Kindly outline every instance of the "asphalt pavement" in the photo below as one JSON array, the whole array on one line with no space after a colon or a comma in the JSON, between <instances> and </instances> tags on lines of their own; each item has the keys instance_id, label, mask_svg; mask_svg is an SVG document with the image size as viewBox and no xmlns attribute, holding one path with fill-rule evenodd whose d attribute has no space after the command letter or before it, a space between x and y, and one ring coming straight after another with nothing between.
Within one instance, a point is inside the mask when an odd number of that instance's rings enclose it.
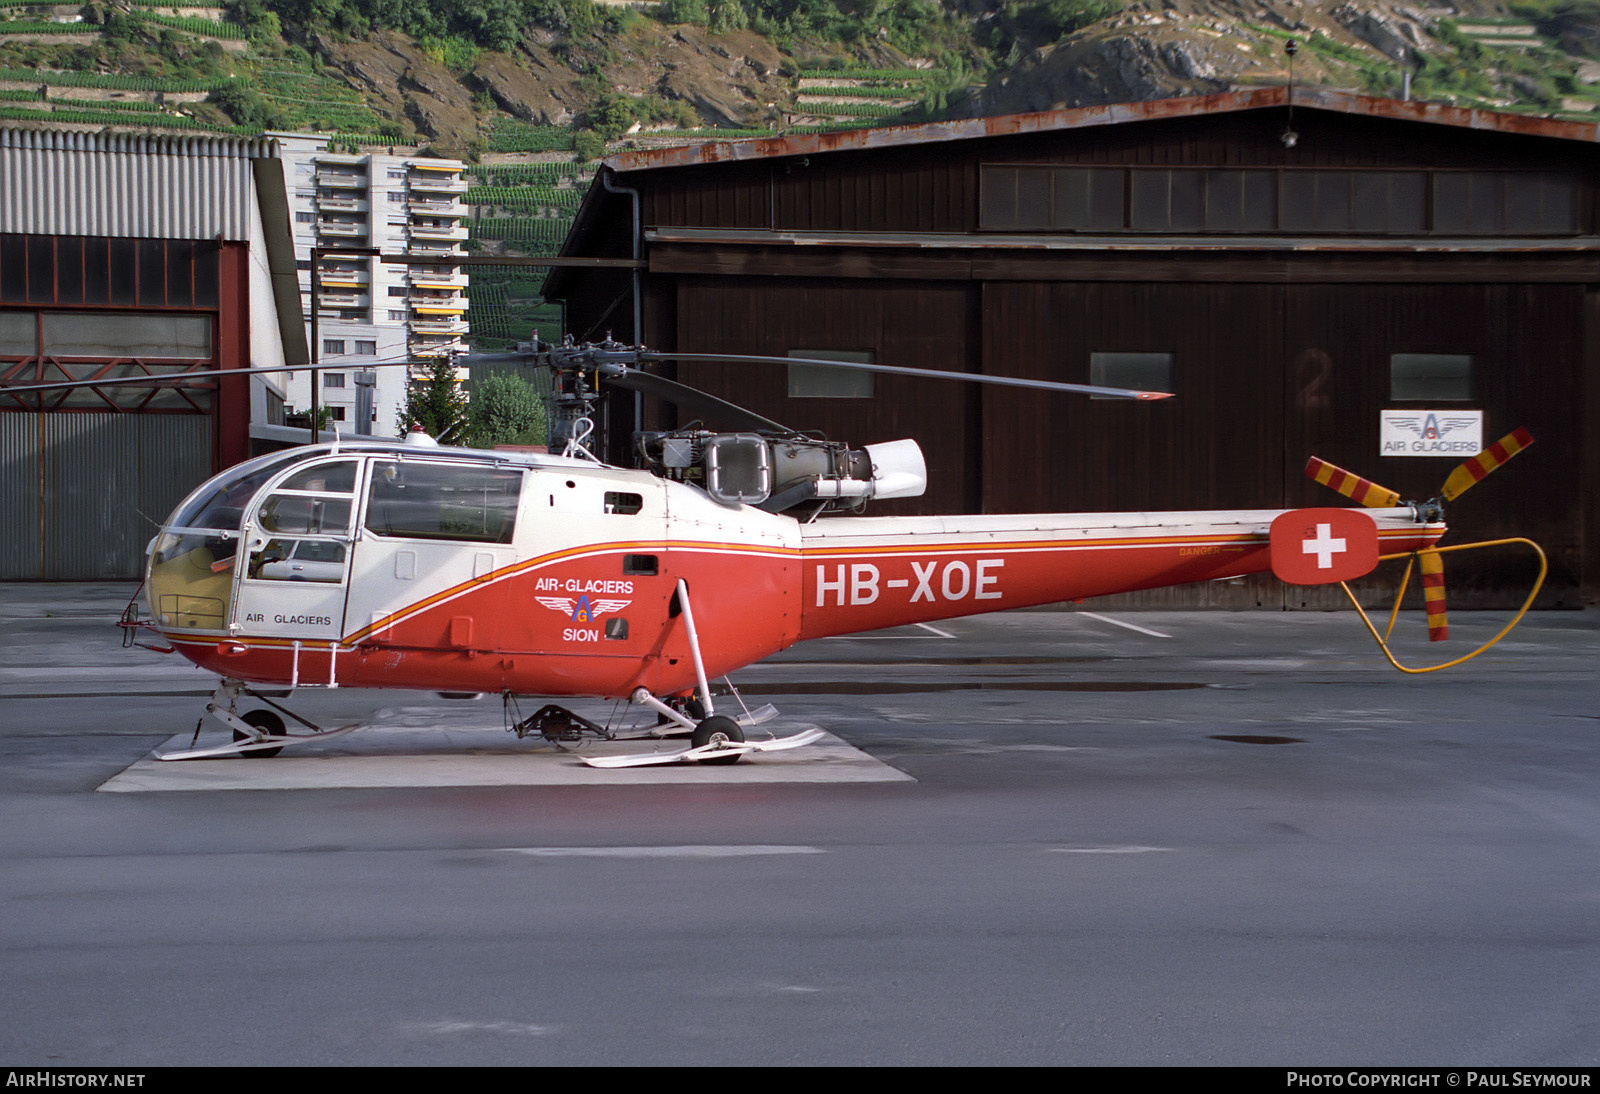
<instances>
[{"instance_id":1,"label":"asphalt pavement","mask_svg":"<svg viewBox=\"0 0 1600 1094\"><path fill-rule=\"evenodd\" d=\"M215 1064L922 1064L1594 1065L1600 1061L1600 622L1592 611L1537 613L1477 662L1441 673L1407 677L1388 667L1350 613L1015 612L805 644L734 675L747 703L777 706L776 733L822 727L825 743L723 767L594 772L577 753L507 734L499 697L462 701L403 691L305 690L284 701L318 724L364 727L272 758L158 763L154 753L188 745L214 680L172 657L122 645L114 625L131 585L0 585L0 832L1 1062L15 1066ZM1457 655L1505 621L1494 613L1455 613L1451 646ZM1440 660L1414 619L1401 660Z\"/></svg>"}]
</instances>

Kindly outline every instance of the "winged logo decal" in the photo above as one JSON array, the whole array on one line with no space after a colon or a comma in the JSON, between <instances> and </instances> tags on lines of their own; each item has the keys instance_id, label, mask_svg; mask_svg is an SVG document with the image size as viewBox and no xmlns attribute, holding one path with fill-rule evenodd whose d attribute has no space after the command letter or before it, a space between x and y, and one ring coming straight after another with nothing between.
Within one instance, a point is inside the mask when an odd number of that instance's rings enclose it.
<instances>
[{"instance_id":1,"label":"winged logo decal","mask_svg":"<svg viewBox=\"0 0 1600 1094\"><path fill-rule=\"evenodd\" d=\"M566 615L573 623L589 623L603 615L619 611L630 604L632 600L620 599L599 599L591 600L586 594L576 598L564 597L535 597L536 601L543 606Z\"/></svg>"},{"instance_id":2,"label":"winged logo decal","mask_svg":"<svg viewBox=\"0 0 1600 1094\"><path fill-rule=\"evenodd\" d=\"M1394 427L1406 430L1425 440L1440 439L1460 429L1469 429L1479 424L1481 420L1478 416L1452 417L1442 417L1431 412L1425 415L1406 416L1389 415L1388 420Z\"/></svg>"}]
</instances>

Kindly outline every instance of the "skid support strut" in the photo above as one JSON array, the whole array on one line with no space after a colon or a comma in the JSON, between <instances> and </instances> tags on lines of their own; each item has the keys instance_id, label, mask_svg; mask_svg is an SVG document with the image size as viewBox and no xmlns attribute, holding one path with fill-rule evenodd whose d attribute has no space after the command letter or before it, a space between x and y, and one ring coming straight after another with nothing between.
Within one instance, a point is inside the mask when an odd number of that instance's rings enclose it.
<instances>
[{"instance_id":1,"label":"skid support strut","mask_svg":"<svg viewBox=\"0 0 1600 1094\"><path fill-rule=\"evenodd\" d=\"M168 761L237 756L272 757L288 746L314 740L324 741L352 732L360 723L353 723L334 729L324 729L239 680L222 679L195 728L195 744L206 716L214 718L233 732L233 744L156 754L156 759ZM242 716L237 711L240 696L248 696L311 731L307 733L291 733L286 730L283 717L263 711L254 711Z\"/></svg>"},{"instance_id":2,"label":"skid support strut","mask_svg":"<svg viewBox=\"0 0 1600 1094\"><path fill-rule=\"evenodd\" d=\"M696 676L698 701L703 711L703 720L715 715L714 702L706 673L686 581L680 577L675 585L674 602L684 622L690 653ZM700 723L668 705L655 696L646 688L640 687L631 692L630 699L633 703L646 706L686 730L694 731Z\"/></svg>"},{"instance_id":3,"label":"skid support strut","mask_svg":"<svg viewBox=\"0 0 1600 1094\"><path fill-rule=\"evenodd\" d=\"M711 692L708 683L687 587L685 580L681 578L677 581L676 598L682 613L689 642L691 656L695 669L700 701L705 715L709 717L715 714Z\"/></svg>"},{"instance_id":4,"label":"skid support strut","mask_svg":"<svg viewBox=\"0 0 1600 1094\"><path fill-rule=\"evenodd\" d=\"M661 700L644 687L636 688L629 697L633 703L646 706L674 724L691 731L691 747L677 752L584 759L590 766L612 768L690 762L732 764L746 753L787 749L811 743L823 736L821 730L812 730L787 738L747 743L742 726L757 724L777 714L770 705L754 713L745 708L745 717L737 719L716 715L686 582L680 578L676 586L674 602L683 619L696 677L698 700L704 715L698 722ZM745 706L735 691L735 699Z\"/></svg>"}]
</instances>

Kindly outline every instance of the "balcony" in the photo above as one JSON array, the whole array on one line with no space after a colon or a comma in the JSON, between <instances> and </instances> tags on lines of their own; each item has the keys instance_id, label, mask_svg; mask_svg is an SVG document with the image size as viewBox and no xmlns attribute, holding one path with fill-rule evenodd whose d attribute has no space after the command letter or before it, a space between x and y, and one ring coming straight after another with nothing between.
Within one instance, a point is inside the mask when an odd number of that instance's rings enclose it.
<instances>
[{"instance_id":1,"label":"balcony","mask_svg":"<svg viewBox=\"0 0 1600 1094\"><path fill-rule=\"evenodd\" d=\"M412 273L411 278L411 288L420 290L449 293L459 292L466 289L468 285L468 279L461 275L438 276L426 274Z\"/></svg>"},{"instance_id":2,"label":"balcony","mask_svg":"<svg viewBox=\"0 0 1600 1094\"><path fill-rule=\"evenodd\" d=\"M433 171L419 171L413 168L407 178L408 185L412 190L449 193L465 193L468 188L467 182L457 173L448 173Z\"/></svg>"},{"instance_id":3,"label":"balcony","mask_svg":"<svg viewBox=\"0 0 1600 1094\"><path fill-rule=\"evenodd\" d=\"M458 340L447 343L434 344L420 343L413 343L409 348L410 355L420 358L433 359L447 357L464 349L464 344Z\"/></svg>"},{"instance_id":4,"label":"balcony","mask_svg":"<svg viewBox=\"0 0 1600 1094\"><path fill-rule=\"evenodd\" d=\"M365 270L330 269L325 267L320 272L319 285L324 288L359 288L368 285L370 281L370 274Z\"/></svg>"},{"instance_id":5,"label":"balcony","mask_svg":"<svg viewBox=\"0 0 1600 1094\"><path fill-rule=\"evenodd\" d=\"M412 365L408 370L411 378L420 381L425 381L431 378L431 368ZM457 367L452 374L457 382L464 383L470 380L470 370L465 367Z\"/></svg>"},{"instance_id":6,"label":"balcony","mask_svg":"<svg viewBox=\"0 0 1600 1094\"><path fill-rule=\"evenodd\" d=\"M414 320L409 327L411 333L419 335L441 335L458 336L465 335L469 329L469 325L462 320L446 321L430 320L426 321Z\"/></svg>"},{"instance_id":7,"label":"balcony","mask_svg":"<svg viewBox=\"0 0 1600 1094\"><path fill-rule=\"evenodd\" d=\"M365 173L358 173L323 169L317 172L315 179L318 186L349 189L354 188L366 190L368 186L368 179Z\"/></svg>"},{"instance_id":8,"label":"balcony","mask_svg":"<svg viewBox=\"0 0 1600 1094\"><path fill-rule=\"evenodd\" d=\"M319 235L342 238L365 238L368 234L368 225L364 222L330 221L319 221L317 226Z\"/></svg>"},{"instance_id":9,"label":"balcony","mask_svg":"<svg viewBox=\"0 0 1600 1094\"><path fill-rule=\"evenodd\" d=\"M370 204L367 200L348 196L320 195L315 199L318 210L328 210L344 212L367 212L370 208Z\"/></svg>"},{"instance_id":10,"label":"balcony","mask_svg":"<svg viewBox=\"0 0 1600 1094\"><path fill-rule=\"evenodd\" d=\"M467 210L465 205L459 202L427 201L412 199L407 202L407 210L413 215L447 217L459 218L467 215Z\"/></svg>"},{"instance_id":11,"label":"balcony","mask_svg":"<svg viewBox=\"0 0 1600 1094\"><path fill-rule=\"evenodd\" d=\"M464 240L467 236L467 228L458 224L449 227L442 224L414 224L406 229L414 240Z\"/></svg>"},{"instance_id":12,"label":"balcony","mask_svg":"<svg viewBox=\"0 0 1600 1094\"><path fill-rule=\"evenodd\" d=\"M340 308L367 308L366 294L321 292L318 297L319 307Z\"/></svg>"}]
</instances>

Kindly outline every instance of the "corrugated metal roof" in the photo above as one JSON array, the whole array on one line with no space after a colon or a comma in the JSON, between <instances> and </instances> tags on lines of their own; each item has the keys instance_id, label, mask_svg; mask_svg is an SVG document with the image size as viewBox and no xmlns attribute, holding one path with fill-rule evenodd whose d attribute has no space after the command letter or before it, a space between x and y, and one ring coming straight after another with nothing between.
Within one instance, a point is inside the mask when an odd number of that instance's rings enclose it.
<instances>
[{"instance_id":1,"label":"corrugated metal roof","mask_svg":"<svg viewBox=\"0 0 1600 1094\"><path fill-rule=\"evenodd\" d=\"M620 173L651 169L902 146L1075 129L1161 119L1178 118L1289 106L1291 93L1285 86L1205 96L1102 105L1075 109L729 142L709 142L679 147L633 151L607 157L603 163ZM1600 128L1593 124L1454 107L1435 103L1377 98L1318 88L1295 88L1292 105L1358 115L1573 141L1595 142L1600 136Z\"/></svg>"},{"instance_id":2,"label":"corrugated metal roof","mask_svg":"<svg viewBox=\"0 0 1600 1094\"><path fill-rule=\"evenodd\" d=\"M276 158L275 141L264 139L156 136L0 128L0 232L49 235L94 235L142 238L248 240L255 197L251 161Z\"/></svg>"}]
</instances>

